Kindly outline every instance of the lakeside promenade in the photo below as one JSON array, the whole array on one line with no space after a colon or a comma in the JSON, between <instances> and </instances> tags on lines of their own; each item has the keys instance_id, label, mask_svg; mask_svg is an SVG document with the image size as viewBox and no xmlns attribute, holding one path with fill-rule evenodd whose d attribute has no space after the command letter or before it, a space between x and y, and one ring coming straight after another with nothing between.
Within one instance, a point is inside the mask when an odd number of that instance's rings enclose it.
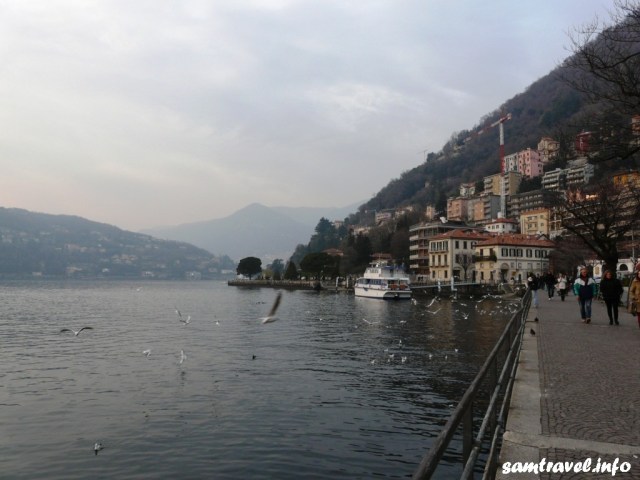
<instances>
[{"instance_id":1,"label":"lakeside promenade","mask_svg":"<svg viewBox=\"0 0 640 480\"><path fill-rule=\"evenodd\" d=\"M563 303L557 295L550 301L545 291L539 290L539 308L531 307L528 315L524 336L496 478L517 480L524 479L640 479L640 329L636 318L621 307L619 316L620 326L610 326L604 303L594 300L591 324L581 323L577 298L570 292ZM597 465L599 460L613 463L617 460L618 469L624 461L631 465L628 472L617 471L614 478L611 473L578 472L572 467L570 472L516 473L511 469L507 475L505 468L510 464L513 469L515 462L533 462L539 465L543 459L548 462L584 462L590 459L592 471Z\"/></svg>"}]
</instances>

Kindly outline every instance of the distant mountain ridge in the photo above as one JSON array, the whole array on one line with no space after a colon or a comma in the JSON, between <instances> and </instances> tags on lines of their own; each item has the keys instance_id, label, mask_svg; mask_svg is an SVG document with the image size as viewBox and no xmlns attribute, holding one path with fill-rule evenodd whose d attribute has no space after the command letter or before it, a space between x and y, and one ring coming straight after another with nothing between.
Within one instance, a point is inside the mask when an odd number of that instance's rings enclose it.
<instances>
[{"instance_id":1,"label":"distant mountain ridge","mask_svg":"<svg viewBox=\"0 0 640 480\"><path fill-rule=\"evenodd\" d=\"M324 217L330 220L343 219L356 210L359 204L340 208L302 207L268 207L258 203L253 203L226 217L212 220L165 227L159 227L143 230L142 232L156 237L186 242L212 252L227 255L236 261L248 256L253 256L263 259L263 262L276 258L288 259L298 244L306 242L312 233L320 218Z\"/></svg>"},{"instance_id":2,"label":"distant mountain ridge","mask_svg":"<svg viewBox=\"0 0 640 480\"><path fill-rule=\"evenodd\" d=\"M85 219L77 216L36 213L21 209L0 207L0 276L43 276L161 278L173 279L190 278L203 278L215 276L223 269L233 268L228 259L216 258L205 250L183 242L160 240L147 235L122 230L114 226Z\"/></svg>"}]
</instances>

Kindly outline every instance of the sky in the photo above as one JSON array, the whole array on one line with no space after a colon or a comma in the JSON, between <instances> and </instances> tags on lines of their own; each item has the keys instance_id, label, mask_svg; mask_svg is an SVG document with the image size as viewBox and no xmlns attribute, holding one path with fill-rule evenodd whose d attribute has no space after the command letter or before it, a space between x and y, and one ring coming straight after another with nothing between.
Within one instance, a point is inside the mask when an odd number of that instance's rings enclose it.
<instances>
[{"instance_id":1,"label":"sky","mask_svg":"<svg viewBox=\"0 0 640 480\"><path fill-rule=\"evenodd\" d=\"M76 215L132 231L223 218L254 202L270 206L342 207L370 199L391 180L424 162L424 152L438 152L454 133L480 126L481 119L550 71L569 55L569 31L596 18L607 18L613 0L104 0L0 0L0 206L46 213Z\"/></svg>"}]
</instances>

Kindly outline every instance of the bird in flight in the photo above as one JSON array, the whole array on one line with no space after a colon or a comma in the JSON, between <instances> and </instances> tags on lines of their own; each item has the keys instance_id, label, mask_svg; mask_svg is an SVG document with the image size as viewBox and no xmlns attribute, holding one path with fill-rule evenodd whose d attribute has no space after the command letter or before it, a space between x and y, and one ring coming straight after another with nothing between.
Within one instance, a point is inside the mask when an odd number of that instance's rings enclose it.
<instances>
[{"instance_id":1,"label":"bird in flight","mask_svg":"<svg viewBox=\"0 0 640 480\"><path fill-rule=\"evenodd\" d=\"M184 352L184 350L181 350L181 354L179 363L181 364L187 359L187 355Z\"/></svg>"},{"instance_id":2,"label":"bird in flight","mask_svg":"<svg viewBox=\"0 0 640 480\"><path fill-rule=\"evenodd\" d=\"M186 318L186 320L176 305L175 310L175 311L178 317L179 321L186 325L190 323L191 317L189 314Z\"/></svg>"},{"instance_id":3,"label":"bird in flight","mask_svg":"<svg viewBox=\"0 0 640 480\"><path fill-rule=\"evenodd\" d=\"M60 333L67 332L71 332L77 337L80 333L81 331L86 330L91 330L94 328L92 327L83 327L76 331L72 329L66 328L61 329L60 332Z\"/></svg>"},{"instance_id":4,"label":"bird in flight","mask_svg":"<svg viewBox=\"0 0 640 480\"><path fill-rule=\"evenodd\" d=\"M147 349L141 352L144 354L147 358L148 358L151 352L151 349Z\"/></svg>"},{"instance_id":5,"label":"bird in flight","mask_svg":"<svg viewBox=\"0 0 640 480\"><path fill-rule=\"evenodd\" d=\"M278 292L277 296L271 309L266 317L262 318L262 324L270 323L276 321L278 318L275 316L281 301L282 293Z\"/></svg>"}]
</instances>

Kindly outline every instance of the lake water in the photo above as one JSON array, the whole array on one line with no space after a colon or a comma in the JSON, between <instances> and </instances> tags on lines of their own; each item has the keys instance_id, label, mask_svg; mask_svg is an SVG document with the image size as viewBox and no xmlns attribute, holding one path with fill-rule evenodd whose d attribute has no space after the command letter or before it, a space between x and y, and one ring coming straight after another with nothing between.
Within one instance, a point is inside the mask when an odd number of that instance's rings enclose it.
<instances>
[{"instance_id":1,"label":"lake water","mask_svg":"<svg viewBox=\"0 0 640 480\"><path fill-rule=\"evenodd\" d=\"M229 287L223 282L91 282L1 282L0 356L0 477L10 479L186 478L309 479L405 478L412 474L500 334L510 315L502 304L489 300L439 301L430 306L431 298L397 302L358 298L348 294L285 291L276 322L264 325L259 320L269 312L276 290ZM60 329L93 326L75 336ZM186 325L178 321L175 307L192 320ZM94 456L94 443L101 442L105 448ZM181 349L188 357L180 364ZM152 349L148 357L141 352Z\"/></svg>"}]
</instances>

